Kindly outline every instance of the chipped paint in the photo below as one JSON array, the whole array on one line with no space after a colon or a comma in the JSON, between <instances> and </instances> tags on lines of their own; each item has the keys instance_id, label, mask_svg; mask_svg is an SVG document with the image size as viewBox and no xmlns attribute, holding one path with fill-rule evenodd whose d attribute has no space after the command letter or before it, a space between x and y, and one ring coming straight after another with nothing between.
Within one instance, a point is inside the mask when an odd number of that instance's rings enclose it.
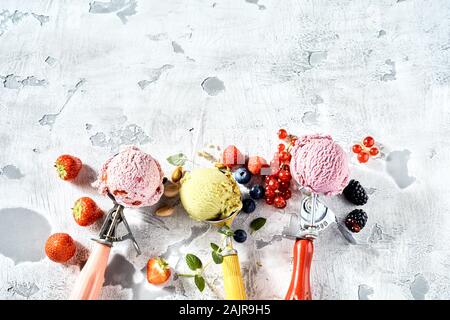
<instances>
[{"instance_id":1,"label":"chipped paint","mask_svg":"<svg viewBox=\"0 0 450 320\"><path fill-rule=\"evenodd\" d=\"M211 96L215 96L225 90L225 87L223 81L216 77L207 77L201 84L201 86L206 93Z\"/></svg>"}]
</instances>

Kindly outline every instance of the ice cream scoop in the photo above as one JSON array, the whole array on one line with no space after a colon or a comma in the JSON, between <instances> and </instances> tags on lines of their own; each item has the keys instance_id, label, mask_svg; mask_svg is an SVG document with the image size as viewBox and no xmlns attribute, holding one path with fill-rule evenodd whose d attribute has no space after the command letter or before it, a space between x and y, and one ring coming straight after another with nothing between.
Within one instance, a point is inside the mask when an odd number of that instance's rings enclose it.
<instances>
[{"instance_id":1,"label":"ice cream scoop","mask_svg":"<svg viewBox=\"0 0 450 320\"><path fill-rule=\"evenodd\" d=\"M157 203L164 191L163 180L164 175L158 162L153 157L134 146L130 146L106 161L101 168L97 181L92 184L97 188L100 193L105 194L109 193L113 195L117 203L126 207L136 207L149 206Z\"/></svg>"},{"instance_id":2,"label":"ice cream scoop","mask_svg":"<svg viewBox=\"0 0 450 320\"><path fill-rule=\"evenodd\" d=\"M291 173L293 177L299 185L317 194L334 195L341 193L349 181L349 173L347 156L342 148L328 135L317 135L307 135L302 137L297 141L292 150Z\"/></svg>"},{"instance_id":3,"label":"ice cream scoop","mask_svg":"<svg viewBox=\"0 0 450 320\"><path fill-rule=\"evenodd\" d=\"M180 195L181 202L186 211L193 219L201 221L214 220L220 220L228 217L242 208L241 194L237 184L230 172L223 172L216 168L197 168L190 172L187 172L181 180Z\"/></svg>"}]
</instances>

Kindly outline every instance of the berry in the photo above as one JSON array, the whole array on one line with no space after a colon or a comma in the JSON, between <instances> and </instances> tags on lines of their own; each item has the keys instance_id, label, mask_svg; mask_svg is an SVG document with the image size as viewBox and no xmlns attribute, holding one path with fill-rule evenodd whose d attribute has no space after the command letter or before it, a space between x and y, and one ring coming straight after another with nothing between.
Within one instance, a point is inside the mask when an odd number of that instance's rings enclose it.
<instances>
[{"instance_id":1,"label":"berry","mask_svg":"<svg viewBox=\"0 0 450 320\"><path fill-rule=\"evenodd\" d=\"M369 159L369 155L368 153L363 151L364 152L360 152L357 156L358 161L361 163L366 163Z\"/></svg>"},{"instance_id":2,"label":"berry","mask_svg":"<svg viewBox=\"0 0 450 320\"><path fill-rule=\"evenodd\" d=\"M346 187L344 188L343 193L346 199L352 203L356 205L362 205L366 204L368 200L368 196L364 189L359 182L353 179L352 179Z\"/></svg>"},{"instance_id":3,"label":"berry","mask_svg":"<svg viewBox=\"0 0 450 320\"><path fill-rule=\"evenodd\" d=\"M274 203L275 207L280 208L285 208L286 206L286 200L281 196L276 196L274 199Z\"/></svg>"},{"instance_id":4,"label":"berry","mask_svg":"<svg viewBox=\"0 0 450 320\"><path fill-rule=\"evenodd\" d=\"M82 197L76 201L72 210L73 217L78 225L83 226L87 226L92 224L103 216L103 212L97 205L94 200L88 197Z\"/></svg>"},{"instance_id":5,"label":"berry","mask_svg":"<svg viewBox=\"0 0 450 320\"><path fill-rule=\"evenodd\" d=\"M231 168L232 167L236 165L245 164L245 158L235 145L230 145L225 148L222 155L222 163L226 166Z\"/></svg>"},{"instance_id":6,"label":"berry","mask_svg":"<svg viewBox=\"0 0 450 320\"><path fill-rule=\"evenodd\" d=\"M373 146L375 142L374 138L370 136L366 136L368 137L364 138L363 143L365 147L369 148Z\"/></svg>"},{"instance_id":7,"label":"berry","mask_svg":"<svg viewBox=\"0 0 450 320\"><path fill-rule=\"evenodd\" d=\"M357 154L361 152L362 150L362 148L360 144L356 144L352 146L352 149L353 153Z\"/></svg>"},{"instance_id":8,"label":"berry","mask_svg":"<svg viewBox=\"0 0 450 320\"><path fill-rule=\"evenodd\" d=\"M281 196L286 200L290 199L292 195L292 194L290 190L286 190L286 191L281 192Z\"/></svg>"},{"instance_id":9,"label":"berry","mask_svg":"<svg viewBox=\"0 0 450 320\"><path fill-rule=\"evenodd\" d=\"M278 179L283 182L289 182L291 179L291 175L289 171L287 170L280 170L280 172L278 174Z\"/></svg>"},{"instance_id":10,"label":"berry","mask_svg":"<svg viewBox=\"0 0 450 320\"><path fill-rule=\"evenodd\" d=\"M252 176L252 175L249 170L244 167L239 167L234 173L234 177L237 183L238 182L240 184L245 184L249 182Z\"/></svg>"},{"instance_id":11,"label":"berry","mask_svg":"<svg viewBox=\"0 0 450 320\"><path fill-rule=\"evenodd\" d=\"M277 134L279 139L283 140L284 139L288 136L287 131L284 129L280 129Z\"/></svg>"},{"instance_id":12,"label":"berry","mask_svg":"<svg viewBox=\"0 0 450 320\"><path fill-rule=\"evenodd\" d=\"M279 157L280 161L285 162L289 162L291 159L291 155L290 153L286 151L282 151L281 153L280 151L280 155Z\"/></svg>"},{"instance_id":13,"label":"berry","mask_svg":"<svg viewBox=\"0 0 450 320\"><path fill-rule=\"evenodd\" d=\"M260 175L261 173L261 169L265 167L268 167L268 165L265 159L261 157L257 156L253 156L249 158L248 162L247 167L250 172L255 175Z\"/></svg>"},{"instance_id":14,"label":"berry","mask_svg":"<svg viewBox=\"0 0 450 320\"><path fill-rule=\"evenodd\" d=\"M78 175L82 167L82 163L80 159L76 157L69 155L60 155L62 156L58 157L55 163L55 166L57 170L59 177L64 180L70 180L75 179Z\"/></svg>"},{"instance_id":15,"label":"berry","mask_svg":"<svg viewBox=\"0 0 450 320\"><path fill-rule=\"evenodd\" d=\"M278 180L274 177L271 177L266 185L266 187L268 187L273 190L274 190L278 189L279 185L279 184Z\"/></svg>"},{"instance_id":16,"label":"berry","mask_svg":"<svg viewBox=\"0 0 450 320\"><path fill-rule=\"evenodd\" d=\"M263 198L265 194L265 190L263 186L259 185L255 185L250 189L249 193L251 197L252 198L258 200L256 199L261 199Z\"/></svg>"},{"instance_id":17,"label":"berry","mask_svg":"<svg viewBox=\"0 0 450 320\"><path fill-rule=\"evenodd\" d=\"M265 200L266 204L270 205L274 204L274 197L266 197Z\"/></svg>"},{"instance_id":18,"label":"berry","mask_svg":"<svg viewBox=\"0 0 450 320\"><path fill-rule=\"evenodd\" d=\"M55 233L48 238L45 245L45 252L49 259L55 262L62 263L66 262L73 257L76 251L76 246L74 241L71 236L66 233Z\"/></svg>"},{"instance_id":19,"label":"berry","mask_svg":"<svg viewBox=\"0 0 450 320\"><path fill-rule=\"evenodd\" d=\"M279 188L278 188L280 192L283 192L289 189L290 185L290 181L281 181L279 184Z\"/></svg>"},{"instance_id":20,"label":"berry","mask_svg":"<svg viewBox=\"0 0 450 320\"><path fill-rule=\"evenodd\" d=\"M273 189L269 186L266 186L265 189L265 197L267 198L271 198L275 197L275 189Z\"/></svg>"},{"instance_id":21,"label":"berry","mask_svg":"<svg viewBox=\"0 0 450 320\"><path fill-rule=\"evenodd\" d=\"M369 152L371 156L374 156L378 155L379 151L380 150L376 147L372 147Z\"/></svg>"},{"instance_id":22,"label":"berry","mask_svg":"<svg viewBox=\"0 0 450 320\"><path fill-rule=\"evenodd\" d=\"M252 199L244 199L243 202L243 206L242 208L243 212L248 213L248 214L254 212L256 208L256 204L254 200Z\"/></svg>"},{"instance_id":23,"label":"berry","mask_svg":"<svg viewBox=\"0 0 450 320\"><path fill-rule=\"evenodd\" d=\"M279 144L278 147L278 152L284 151L285 149L285 144Z\"/></svg>"},{"instance_id":24,"label":"berry","mask_svg":"<svg viewBox=\"0 0 450 320\"><path fill-rule=\"evenodd\" d=\"M167 262L163 259L159 257L154 257L149 259L147 263L147 280L150 284L159 285L165 283L169 279L171 275L171 271L169 266Z\"/></svg>"},{"instance_id":25,"label":"berry","mask_svg":"<svg viewBox=\"0 0 450 320\"><path fill-rule=\"evenodd\" d=\"M360 209L355 209L349 213L345 219L345 224L349 230L355 233L359 232L363 229L366 224L368 218L366 212Z\"/></svg>"},{"instance_id":26,"label":"berry","mask_svg":"<svg viewBox=\"0 0 450 320\"><path fill-rule=\"evenodd\" d=\"M234 232L234 236L233 237L236 242L241 243L245 242L247 238L247 234L244 230L240 229L239 229Z\"/></svg>"}]
</instances>

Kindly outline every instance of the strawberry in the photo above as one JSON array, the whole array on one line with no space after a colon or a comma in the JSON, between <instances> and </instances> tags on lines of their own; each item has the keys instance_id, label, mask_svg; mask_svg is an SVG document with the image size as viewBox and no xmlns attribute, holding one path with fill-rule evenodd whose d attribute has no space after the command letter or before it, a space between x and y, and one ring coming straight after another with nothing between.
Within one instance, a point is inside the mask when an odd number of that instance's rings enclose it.
<instances>
[{"instance_id":1,"label":"strawberry","mask_svg":"<svg viewBox=\"0 0 450 320\"><path fill-rule=\"evenodd\" d=\"M97 205L94 200L88 197L82 197L76 201L72 210L73 216L77 224L81 226L87 226L92 224L103 216L103 212Z\"/></svg>"},{"instance_id":2,"label":"strawberry","mask_svg":"<svg viewBox=\"0 0 450 320\"><path fill-rule=\"evenodd\" d=\"M228 167L233 167L234 165L243 164L245 163L245 158L235 145L230 145L224 149L222 156L222 163Z\"/></svg>"},{"instance_id":3,"label":"strawberry","mask_svg":"<svg viewBox=\"0 0 450 320\"><path fill-rule=\"evenodd\" d=\"M48 238L45 245L45 251L48 258L55 262L62 263L66 262L73 257L76 251L76 246L74 241L71 236L65 233L55 233Z\"/></svg>"},{"instance_id":4,"label":"strawberry","mask_svg":"<svg viewBox=\"0 0 450 320\"><path fill-rule=\"evenodd\" d=\"M152 284L157 285L163 284L169 279L171 275L171 271L169 266L167 262L162 258L158 257L154 257L149 259L147 263L147 281Z\"/></svg>"},{"instance_id":5,"label":"strawberry","mask_svg":"<svg viewBox=\"0 0 450 320\"><path fill-rule=\"evenodd\" d=\"M57 170L59 177L64 180L71 180L77 177L78 174L82 167L82 163L80 159L76 157L69 155L60 155L62 156L58 157L55 163L55 166Z\"/></svg>"},{"instance_id":6,"label":"strawberry","mask_svg":"<svg viewBox=\"0 0 450 320\"><path fill-rule=\"evenodd\" d=\"M248 169L252 174L257 175L261 174L261 169L269 167L265 159L259 156L253 156L249 158L248 163L247 165Z\"/></svg>"}]
</instances>

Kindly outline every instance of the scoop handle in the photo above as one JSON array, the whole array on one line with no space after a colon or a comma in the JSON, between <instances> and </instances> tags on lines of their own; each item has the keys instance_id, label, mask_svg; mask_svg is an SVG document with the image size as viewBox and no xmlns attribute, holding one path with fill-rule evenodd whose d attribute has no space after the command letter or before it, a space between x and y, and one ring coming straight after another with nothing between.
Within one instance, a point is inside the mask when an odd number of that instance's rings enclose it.
<instances>
[{"instance_id":1,"label":"scoop handle","mask_svg":"<svg viewBox=\"0 0 450 320\"><path fill-rule=\"evenodd\" d=\"M285 300L311 300L312 296L310 284L310 269L314 250L313 241L308 239L297 239L294 246L294 260L293 269L290 286L286 295Z\"/></svg>"},{"instance_id":2,"label":"scoop handle","mask_svg":"<svg viewBox=\"0 0 450 320\"><path fill-rule=\"evenodd\" d=\"M225 300L246 300L246 295L243 280L241 273L238 255L236 254L232 254L223 257L223 261L222 265L225 295Z\"/></svg>"},{"instance_id":3,"label":"scoop handle","mask_svg":"<svg viewBox=\"0 0 450 320\"><path fill-rule=\"evenodd\" d=\"M96 243L94 248L87 262L81 271L74 288L70 296L69 300L98 300L104 281L105 272L111 250L110 246L100 243Z\"/></svg>"}]
</instances>

